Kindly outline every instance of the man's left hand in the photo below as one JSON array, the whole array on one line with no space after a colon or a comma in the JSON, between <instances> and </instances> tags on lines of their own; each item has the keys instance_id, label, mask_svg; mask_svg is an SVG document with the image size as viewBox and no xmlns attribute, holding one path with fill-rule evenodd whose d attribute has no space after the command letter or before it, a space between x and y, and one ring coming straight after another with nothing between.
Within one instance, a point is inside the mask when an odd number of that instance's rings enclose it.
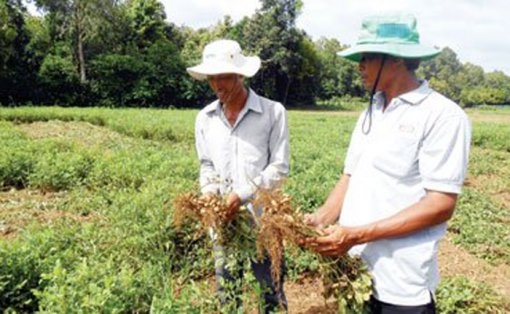
<instances>
[{"instance_id":1,"label":"man's left hand","mask_svg":"<svg viewBox=\"0 0 510 314\"><path fill-rule=\"evenodd\" d=\"M228 209L227 217L229 221L230 220L233 219L239 210L242 203L240 198L238 194L236 193L230 193L227 197L226 202Z\"/></svg>"},{"instance_id":2,"label":"man's left hand","mask_svg":"<svg viewBox=\"0 0 510 314\"><path fill-rule=\"evenodd\" d=\"M357 238L354 228L343 227L338 225L333 225L323 230L324 235L316 238L310 239L307 244L315 251L320 254L326 256L341 256L345 254L350 248L359 243L355 243Z\"/></svg>"}]
</instances>

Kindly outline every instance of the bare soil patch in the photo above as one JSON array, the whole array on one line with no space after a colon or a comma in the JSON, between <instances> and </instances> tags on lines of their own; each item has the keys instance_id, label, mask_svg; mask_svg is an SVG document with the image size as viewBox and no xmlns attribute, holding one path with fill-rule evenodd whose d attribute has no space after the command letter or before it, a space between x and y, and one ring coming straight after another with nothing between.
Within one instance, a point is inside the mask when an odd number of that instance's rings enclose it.
<instances>
[{"instance_id":1,"label":"bare soil patch","mask_svg":"<svg viewBox=\"0 0 510 314\"><path fill-rule=\"evenodd\" d=\"M77 142L87 147L99 145L108 147L107 143L114 143L120 141L125 141L127 138L118 133L86 122L65 122L57 120L52 120L50 121L36 122L28 124L22 124L17 126L30 137L34 139L42 139L47 138L60 139L66 141L70 141Z\"/></svg>"},{"instance_id":2,"label":"bare soil patch","mask_svg":"<svg viewBox=\"0 0 510 314\"><path fill-rule=\"evenodd\" d=\"M468 176L465 182L465 185L475 187L475 188L488 194L493 201L500 206L510 209L510 188L508 178L505 174L501 174L507 171L504 169L500 169L501 173L497 175L491 174L486 174L474 176Z\"/></svg>"},{"instance_id":3,"label":"bare soil patch","mask_svg":"<svg viewBox=\"0 0 510 314\"><path fill-rule=\"evenodd\" d=\"M474 111L468 110L467 112L472 121L477 122L499 123L504 124L510 124L510 111L509 113L505 112L494 112Z\"/></svg>"},{"instance_id":4,"label":"bare soil patch","mask_svg":"<svg viewBox=\"0 0 510 314\"><path fill-rule=\"evenodd\" d=\"M322 282L316 278L305 278L295 282L289 282L285 283L285 291L288 302L288 307L289 313L304 314L313 314L317 313L332 314L336 313L336 307L335 300L331 299L326 302L323 296L322 297L323 287Z\"/></svg>"},{"instance_id":5,"label":"bare soil patch","mask_svg":"<svg viewBox=\"0 0 510 314\"><path fill-rule=\"evenodd\" d=\"M0 192L0 238L9 239L14 238L29 224L33 222L43 225L50 225L63 218L68 218L75 221L84 222L97 218L97 214L90 214L85 216L79 215L64 211L58 209L58 204L66 197L66 192L44 192L36 190L20 190L12 189L8 191Z\"/></svg>"},{"instance_id":6,"label":"bare soil patch","mask_svg":"<svg viewBox=\"0 0 510 314\"><path fill-rule=\"evenodd\" d=\"M461 248L452 244L447 236L440 244L439 257L439 264L442 277L449 277L464 276L478 282L484 283L490 286L507 300L510 302L510 266L503 264L496 267L490 265L482 259L478 259Z\"/></svg>"}]
</instances>

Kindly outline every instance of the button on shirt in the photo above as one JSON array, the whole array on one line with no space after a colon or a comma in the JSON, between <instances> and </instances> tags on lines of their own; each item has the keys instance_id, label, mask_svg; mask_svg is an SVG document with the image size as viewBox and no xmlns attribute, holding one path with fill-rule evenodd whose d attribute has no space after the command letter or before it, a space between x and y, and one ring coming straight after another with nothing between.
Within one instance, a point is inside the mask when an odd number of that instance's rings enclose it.
<instances>
[{"instance_id":1,"label":"button on shirt","mask_svg":"<svg viewBox=\"0 0 510 314\"><path fill-rule=\"evenodd\" d=\"M470 123L464 111L456 104L445 97L429 88L427 82L423 82L417 89L394 98L383 112L384 97L381 93L376 94L370 134L365 135L362 131L362 124L365 113L360 116L352 136L345 162L344 172L351 176L339 220L340 224L346 226L360 226L389 217L419 201L425 196L427 190L459 194L466 174L471 134ZM438 240L446 233L446 222L407 236L380 240L353 247L350 254L360 254L367 263L373 275L375 286L375 297L384 302L403 305L418 305L430 302L430 291L434 291L439 279L437 263Z\"/></svg>"},{"instance_id":2,"label":"button on shirt","mask_svg":"<svg viewBox=\"0 0 510 314\"><path fill-rule=\"evenodd\" d=\"M200 111L196 119L195 132L196 149L200 163L200 182L202 193L214 193L227 194L231 192L237 193L243 203L249 201L258 187L273 188L278 184L288 175L289 167L289 140L286 111L284 107L279 103L260 96L250 89L246 104L239 114L235 125L231 126L225 116L220 102L217 100L210 104Z\"/></svg>"}]
</instances>

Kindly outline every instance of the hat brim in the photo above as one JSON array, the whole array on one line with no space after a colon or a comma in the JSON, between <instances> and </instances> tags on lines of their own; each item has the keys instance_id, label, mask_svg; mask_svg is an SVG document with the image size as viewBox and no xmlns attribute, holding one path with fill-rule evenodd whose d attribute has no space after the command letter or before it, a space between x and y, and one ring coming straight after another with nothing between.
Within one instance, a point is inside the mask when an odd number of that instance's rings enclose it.
<instances>
[{"instance_id":1,"label":"hat brim","mask_svg":"<svg viewBox=\"0 0 510 314\"><path fill-rule=\"evenodd\" d=\"M261 65L261 59L257 56L251 56L249 57L244 57L244 61L241 65L237 66L233 64L229 63L209 62L211 63L202 63L196 66L187 68L187 72L194 78L198 80L203 80L207 79L207 76L231 73L239 74L245 77L251 77L256 74L259 69Z\"/></svg>"},{"instance_id":2,"label":"hat brim","mask_svg":"<svg viewBox=\"0 0 510 314\"><path fill-rule=\"evenodd\" d=\"M339 52L338 55L354 62L359 62L363 53L377 53L386 54L400 58L414 59L427 60L433 58L439 54L440 50L418 44L359 44Z\"/></svg>"}]
</instances>

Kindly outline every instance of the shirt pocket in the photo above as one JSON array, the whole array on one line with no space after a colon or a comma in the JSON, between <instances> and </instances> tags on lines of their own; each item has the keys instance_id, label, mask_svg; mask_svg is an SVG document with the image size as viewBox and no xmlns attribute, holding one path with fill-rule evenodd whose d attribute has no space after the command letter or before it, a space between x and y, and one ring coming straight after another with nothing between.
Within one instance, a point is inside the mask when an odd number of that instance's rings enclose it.
<instances>
[{"instance_id":1,"label":"shirt pocket","mask_svg":"<svg viewBox=\"0 0 510 314\"><path fill-rule=\"evenodd\" d=\"M374 153L373 164L374 167L390 176L400 179L405 179L412 175L416 169L419 143L419 139L410 135L405 135L399 134L395 135L389 136L384 140L377 144L377 148Z\"/></svg>"}]
</instances>

